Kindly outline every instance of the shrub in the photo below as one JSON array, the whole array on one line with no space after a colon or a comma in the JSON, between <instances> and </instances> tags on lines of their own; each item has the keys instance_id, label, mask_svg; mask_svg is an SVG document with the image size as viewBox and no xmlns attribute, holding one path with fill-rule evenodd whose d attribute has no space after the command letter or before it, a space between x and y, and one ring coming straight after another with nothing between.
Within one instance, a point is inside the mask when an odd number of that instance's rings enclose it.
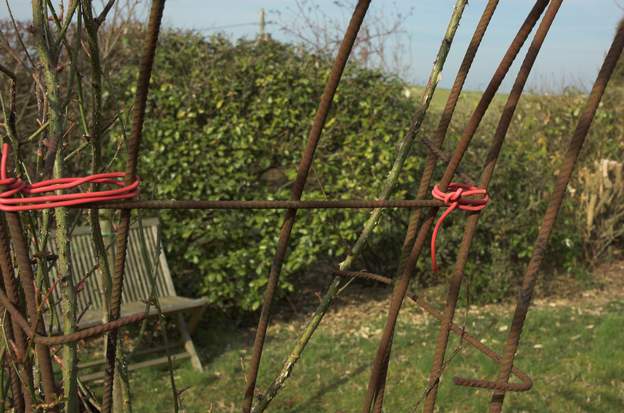
<instances>
[{"instance_id":1,"label":"shrub","mask_svg":"<svg viewBox=\"0 0 624 413\"><path fill-rule=\"evenodd\" d=\"M326 56L315 56L281 43L241 41L234 43L218 36L207 41L192 34L168 33L162 39L154 72L140 168L145 180L145 193L160 198L209 199L288 199L299 158L331 63ZM252 310L258 307L267 278L283 211L163 211L161 215L170 259L180 288L205 295L216 305ZM389 165L394 144L406 128L413 106L402 94L402 83L379 72L351 66L345 73L319 147L305 194L307 199L338 198L367 198L376 193ZM293 290L290 275L306 269L323 256L341 257L353 240L365 217L365 213L354 211L300 211L280 284L281 291ZM414 158L406 168L406 177L416 176L418 161Z\"/></svg>"},{"instance_id":2,"label":"shrub","mask_svg":"<svg viewBox=\"0 0 624 413\"><path fill-rule=\"evenodd\" d=\"M231 41L221 37L203 38L193 33L165 32L162 37L152 81L140 168L147 197L189 199L288 199L298 162L332 60L327 56L311 54L293 46L276 42ZM482 217L466 271L472 282L473 301L495 301L507 296L517 283L526 266L564 148L574 129L585 96L579 92L570 92L559 97L528 95L522 100L510 130L490 189L494 200ZM406 129L415 104L403 95L404 83L382 73L350 64L339 88L320 143L304 195L308 199L339 198L374 198L390 166L397 142ZM164 211L160 212L169 256L178 288L186 293L206 295L214 305L229 310L255 310L259 306L275 248L283 211ZM356 238L367 215L365 211L316 210L299 212L279 286L282 293L293 291L296 277L328 260L338 262ZM583 245L575 198L567 198L549 247L546 274L561 270L577 274L584 272ZM356 266L391 275L395 270L409 211L389 211ZM605 153L621 153L621 143L612 138L619 129L613 110L602 108L594 122L586 163ZM484 121L463 165L476 178L501 108L494 108ZM463 230L463 214L452 214L438 242L445 245L439 252L445 272L450 270ZM421 147L409 158L394 196L406 198L418 179L425 152ZM466 107L462 107L454 119L446 147L451 149L468 117ZM420 284L429 285L444 278L431 276L428 260L420 259L418 272ZM422 133L430 135L438 113L432 113L424 124ZM114 81L127 85L132 72L128 71Z\"/></svg>"}]
</instances>

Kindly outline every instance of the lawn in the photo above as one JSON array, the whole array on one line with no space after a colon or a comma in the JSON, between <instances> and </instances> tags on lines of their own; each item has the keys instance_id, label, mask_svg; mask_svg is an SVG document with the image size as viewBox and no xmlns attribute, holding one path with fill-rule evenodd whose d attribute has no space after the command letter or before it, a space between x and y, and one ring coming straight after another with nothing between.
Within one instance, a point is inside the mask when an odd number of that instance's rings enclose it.
<instances>
[{"instance_id":1,"label":"lawn","mask_svg":"<svg viewBox=\"0 0 624 413\"><path fill-rule=\"evenodd\" d=\"M534 379L534 387L528 393L509 394L506 404L506 412L624 412L624 299L620 297L598 300L590 299L548 301L534 307L529 314L516 364ZM370 366L385 318L384 301L372 299L364 302L338 305L314 337L285 389L271 405L270 412L352 412L360 410L367 383ZM244 386L244 364L248 359L252 335L250 330L239 331L227 323L214 321L203 324L196 339L205 363L205 373L194 372L186 361L180 364L175 375L183 412L239 412ZM385 412L412 412L421 401L431 363L432 348L439 325L435 319L426 316L411 302L404 306L394 343L385 402ZM438 399L438 412L486 411L489 392L455 386L450 379L454 374L470 377L495 378L497 369L492 362L468 346L463 346L453 359L442 381ZM172 399L167 369L152 368L135 372L132 377L134 412L173 411ZM458 321L465 324L468 331L482 338L483 342L500 351L506 333L512 307L508 305L495 305L458 312ZM302 316L273 322L262 361L259 385L262 390L275 372L304 321ZM449 348L449 355L459 345L455 337Z\"/></svg>"},{"instance_id":2,"label":"lawn","mask_svg":"<svg viewBox=\"0 0 624 413\"><path fill-rule=\"evenodd\" d=\"M472 111L479 101L483 92L479 91L463 90L458 103L458 109L461 110ZM436 88L430 106L432 112L437 113L441 113L446 105L446 102L450 93L450 89L442 88ZM421 97L424 87L422 86L412 86L409 88L410 92L410 97L418 101ZM504 105L508 95L504 93L497 93L494 98L493 103L494 107Z\"/></svg>"}]
</instances>

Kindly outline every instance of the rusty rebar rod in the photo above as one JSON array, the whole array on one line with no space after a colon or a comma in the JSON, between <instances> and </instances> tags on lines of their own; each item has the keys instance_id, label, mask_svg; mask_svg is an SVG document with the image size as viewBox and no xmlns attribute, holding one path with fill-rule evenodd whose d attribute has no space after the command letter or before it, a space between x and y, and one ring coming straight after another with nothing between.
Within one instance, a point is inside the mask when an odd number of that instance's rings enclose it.
<instances>
[{"instance_id":1,"label":"rusty rebar rod","mask_svg":"<svg viewBox=\"0 0 624 413\"><path fill-rule=\"evenodd\" d=\"M59 401L51 363L49 346L70 343L108 333L106 352L107 363L102 412L110 412L118 328L127 324L143 320L146 314L120 318L120 307L131 213L131 209L286 209L258 324L247 381L243 411L249 413L253 404L255 387L274 294L298 209L354 208L413 208L401 256L398 280L393 289L386 323L371 373L364 410L381 412L393 336L400 307L406 296L441 321L424 407L425 412L433 412L449 336L452 331L501 366L497 381L455 377L454 382L459 385L495 390L490 405L490 412L500 412L506 391L527 391L532 385L531 379L513 365L540 266L570 178L602 96L624 46L624 22L620 24L569 145L527 268L502 357L453 322L470 247L481 214L469 213L446 300L444 312L440 312L420 298L406 292L426 237L441 202L424 198L428 190L437 158L449 163L439 185L443 191L456 173L471 184L471 178L459 171L459 165L484 115L509 68L550 0L538 0L510 46L476 108L453 154L449 157L441 148L466 76L498 2L490 0L476 29L459 71L433 140L421 138L430 151L415 200L301 200L318 141L352 47L371 0L359 0L355 9L323 93L298 170L290 200L255 200L247 201L211 200L142 200L102 203L97 207L122 209L116 243L118 251L112 285L109 322L70 334L48 337L38 307L33 275L24 231L18 213L5 213L8 228L13 242L19 275L24 292L27 318L21 311L5 223L0 219L0 267L3 276L0 291L0 306L9 313L12 321L5 326L9 339L15 343L15 355L24 357L20 362L26 378L20 384L11 376L16 412L32 409L29 384L32 380L26 353L26 337L34 342L48 411L57 411ZM528 77L543 42L563 1L552 0L525 58L503 111L481 175L480 187L488 187L510 123ZM149 83L165 0L153 0L148 26L148 34L140 69L128 154L126 182L132 181L136 175ZM336 271L335 275L371 279L391 286L391 278L362 272ZM513 372L523 383L508 383ZM430 208L423 220L419 208Z\"/></svg>"},{"instance_id":2,"label":"rusty rebar rod","mask_svg":"<svg viewBox=\"0 0 624 413\"><path fill-rule=\"evenodd\" d=\"M435 157L438 160L446 162L448 164L452 156L444 151L432 141L428 137L423 137L419 140L430 150L430 155ZM476 186L476 181L469 176L460 169L455 172L464 182L473 186ZM447 123L444 131L445 135L449 124ZM453 105L453 113L454 111L455 105ZM498 0L490 0L493 1L498 2Z\"/></svg>"},{"instance_id":3,"label":"rusty rebar rod","mask_svg":"<svg viewBox=\"0 0 624 413\"><path fill-rule=\"evenodd\" d=\"M23 389L22 390L23 383L19 375L17 369L20 367L12 365L12 363L18 364L14 353L12 356L10 350L6 349L4 353L5 357L0 368L6 369L8 372L11 391L11 397L5 396L3 402L12 407L15 413L21 413L25 412L25 403ZM7 326L4 332L7 341L12 342L13 338L12 330ZM0 311L4 312L4 310L0 305Z\"/></svg>"},{"instance_id":4,"label":"rusty rebar rod","mask_svg":"<svg viewBox=\"0 0 624 413\"><path fill-rule=\"evenodd\" d=\"M429 381L429 386L424 405L424 412L432 413L435 405L437 394L448 342L450 326L453 321L470 249L477 227L481 212L475 212L468 215L461 244L457 255L455 268L449 285L443 317L437 339ZM496 164L514 114L529 75L548 32L561 5L562 0L553 0L543 18L525 57L503 110L487 156L481 177L479 187L487 189L493 175Z\"/></svg>"},{"instance_id":5,"label":"rusty rebar rod","mask_svg":"<svg viewBox=\"0 0 624 413\"><path fill-rule=\"evenodd\" d=\"M409 156L411 147L419 132L438 84L465 6L467 0L456 0L455 5L431 69L427 84L422 93L420 104L416 109L410 123L407 131L398 144L393 163L385 179L380 192L379 199L388 199L394 190L405 162ZM339 294L341 281L338 277L332 277L328 287L315 310L306 324L283 363L281 368L265 392L260 398L260 402L254 407L253 413L260 413L264 411L283 386L286 381L290 376L296 364L329 308L334 298ZM339 265L340 269L345 270L349 269L366 244L368 239L380 221L383 209L376 208L371 211L357 239L349 252Z\"/></svg>"},{"instance_id":6,"label":"rusty rebar rod","mask_svg":"<svg viewBox=\"0 0 624 413\"><path fill-rule=\"evenodd\" d=\"M5 326L7 332L7 336L14 342L16 355L21 377L20 390L13 388L14 402L14 406L17 412L28 412L32 410L32 400L31 396L32 376L30 358L26 353L26 341L23 333L18 324L12 318L10 323ZM2 273L2 283L7 293L7 299L15 306L19 306L19 294L14 275L15 273L12 261L10 248L6 226L4 218L0 216L0 270ZM7 352L12 351L7 348Z\"/></svg>"},{"instance_id":7,"label":"rusty rebar rod","mask_svg":"<svg viewBox=\"0 0 624 413\"><path fill-rule=\"evenodd\" d=\"M500 365L502 357L489 347L484 344L477 338L468 333L465 328L455 323L450 323L450 330L463 340L495 362ZM507 391L523 392L531 389L533 384L531 378L525 373L514 366L512 369L512 373L517 376L521 383L507 383L503 388ZM338 271L333 272L336 275L348 278L359 278L366 279L382 283L388 285L392 285L392 279L385 276L372 273L357 271ZM408 293L407 296L427 313L440 321L443 321L443 313L439 311L422 297ZM458 377L453 377L454 384L465 386L473 386L475 380Z\"/></svg>"},{"instance_id":8,"label":"rusty rebar rod","mask_svg":"<svg viewBox=\"0 0 624 413\"><path fill-rule=\"evenodd\" d=\"M165 2L165 0L152 0L143 52L139 68L139 72L132 116L131 134L128 141L128 154L126 168L125 183L128 185L136 179L137 172L138 156L141 140L150 80ZM116 234L116 253L110 295L110 305L108 317L108 321L116 321L120 316L120 310L126 258L128 236L130 225L131 210L121 210L120 219ZM112 408L112 398L114 371L116 363L117 330L113 330L106 336L106 361L102 408L102 413L110 413Z\"/></svg>"},{"instance_id":9,"label":"rusty rebar rod","mask_svg":"<svg viewBox=\"0 0 624 413\"><path fill-rule=\"evenodd\" d=\"M370 4L370 0L359 0L356 5L325 86L315 117L309 132L308 139L297 172L297 176L292 188L291 200L300 201L320 137L336 91L358 33ZM276 252L271 266L257 328L250 362L247 374L247 383L243 403L243 413L249 413L252 407L258 371L269 321L271 305L287 249L290 236L296 218L297 210L292 208L286 211L280 231Z\"/></svg>"},{"instance_id":10,"label":"rusty rebar rod","mask_svg":"<svg viewBox=\"0 0 624 413\"><path fill-rule=\"evenodd\" d=\"M433 199L418 199L414 200L295 200L143 200L100 203L96 206L100 209L202 209L228 210L251 209L360 209L383 208L420 208L438 206L443 206L443 202ZM89 208L92 204L84 204L75 207L80 208Z\"/></svg>"},{"instance_id":11,"label":"rusty rebar rod","mask_svg":"<svg viewBox=\"0 0 624 413\"><path fill-rule=\"evenodd\" d=\"M25 401L22 387L24 383L21 379L17 370L20 369L17 358L18 352L6 347L2 351L0 358L0 368L4 370L2 374L7 373L9 377L9 383L11 391L11 395L9 397L8 392L3 394L3 403L8 406L11 406L16 413L23 413L25 410ZM12 343L14 342L14 337L12 328L7 324L2 325L5 342ZM4 307L0 305L0 311L4 316L5 312Z\"/></svg>"},{"instance_id":12,"label":"rusty rebar rod","mask_svg":"<svg viewBox=\"0 0 624 413\"><path fill-rule=\"evenodd\" d=\"M523 327L531 301L534 288L547 245L566 191L567 186L584 143L593 119L602 97L624 47L624 21L620 21L616 34L598 74L567 150L552 194L536 240L534 244L532 256L526 270L511 324L510 330L505 346L500 370L497 383L507 383L518 346ZM505 393L501 391L493 394L490 405L490 413L499 413L502 409Z\"/></svg>"},{"instance_id":13,"label":"rusty rebar rod","mask_svg":"<svg viewBox=\"0 0 624 413\"><path fill-rule=\"evenodd\" d=\"M149 315L143 312L119 318L117 320L111 321L92 327L77 331L72 333L54 336L48 336L37 331L31 326L26 318L22 315L20 311L11 301L4 291L0 288L0 305L6 308L18 330L21 329L34 343L48 346L61 345L80 341L90 339L120 328L127 325L139 322L145 319Z\"/></svg>"},{"instance_id":14,"label":"rusty rebar rod","mask_svg":"<svg viewBox=\"0 0 624 413\"><path fill-rule=\"evenodd\" d=\"M484 9L462 60L437 127L433 140L423 137L422 140L429 149L429 152L416 194L417 198L427 196L429 187L437 160L440 159L449 163L451 159L441 149L443 144L466 79L478 50L498 4L498 0L490 0ZM373 410L380 413L382 410L388 364L389 351L379 374L378 385L374 392L369 397L374 398ZM414 210L410 215L407 233L402 249L399 273L403 265L403 261L409 252L409 247L413 241L410 237L410 233L415 235L416 226L420 218L421 211ZM473 181L468 177L464 177L468 182ZM371 403L368 399L365 403Z\"/></svg>"},{"instance_id":15,"label":"rusty rebar rod","mask_svg":"<svg viewBox=\"0 0 624 413\"><path fill-rule=\"evenodd\" d=\"M32 330L37 334L42 336L46 335L45 327L42 317L38 310L35 286L35 280L28 249L28 245L25 238L19 214L14 212L5 212L6 219L10 237L13 242L13 248L18 270L20 281L24 295L26 309ZM53 412L58 412L57 401L57 389L54 377L49 347L45 344L35 343L35 352L43 386L46 405L50 406L48 411Z\"/></svg>"},{"instance_id":16,"label":"rusty rebar rod","mask_svg":"<svg viewBox=\"0 0 624 413\"><path fill-rule=\"evenodd\" d=\"M8 360L16 360L22 377L20 378L15 370L10 367L10 362L7 362L10 377L13 399L13 408L18 413L32 410L32 399L31 395L32 373L30 366L30 359L25 353L26 346L23 333L11 322L5 326L5 333L8 339L14 341L16 357L9 357ZM10 298L13 303L18 304L19 300L18 290L15 282L9 242L4 218L0 216L0 269L2 273L2 282L10 293ZM9 77L10 110L5 119L7 136L10 141L17 141L16 120L15 110L17 90L17 76L13 71L0 64L0 72ZM12 350L7 348L7 355L11 354ZM0 186L0 190L4 190L4 186Z\"/></svg>"},{"instance_id":17,"label":"rusty rebar rod","mask_svg":"<svg viewBox=\"0 0 624 413\"><path fill-rule=\"evenodd\" d=\"M428 212L418 230L420 215L412 214L404 243L404 251L409 250L409 254L403 263L401 262L400 274L394 286L389 305L388 316L372 368L364 411L370 406L369 400L375 397L382 386L385 378L385 361L389 359L394 331L399 312L417 262L434 219L437 213L438 208L431 208ZM444 191L451 180L465 152L499 87L520 50L549 1L545 0L538 0L522 25L502 59L491 80L481 97L467 125L439 184L440 188Z\"/></svg>"}]
</instances>

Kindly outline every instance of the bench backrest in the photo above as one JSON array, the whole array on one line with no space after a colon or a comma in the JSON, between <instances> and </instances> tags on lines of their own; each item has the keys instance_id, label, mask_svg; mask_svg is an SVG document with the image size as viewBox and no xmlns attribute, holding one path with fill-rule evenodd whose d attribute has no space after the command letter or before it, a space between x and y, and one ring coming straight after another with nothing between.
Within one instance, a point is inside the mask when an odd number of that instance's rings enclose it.
<instances>
[{"instance_id":1,"label":"bench backrest","mask_svg":"<svg viewBox=\"0 0 624 413\"><path fill-rule=\"evenodd\" d=\"M150 297L153 273L155 277L155 294L160 297L177 295L175 290L161 241L158 247L159 237L159 223L157 219L142 219L142 227L146 246L145 254L142 250L142 242L138 223L132 225L129 235L122 298L122 302L132 302L145 300ZM96 270L96 255L90 227L79 227L74 230L70 241L72 269L74 286L81 282L83 286L77 295L77 305L79 314L87 308L92 309L103 308L103 283ZM109 249L114 248L115 234L104 234L104 240ZM58 303L60 288L58 285L53 292L54 302ZM51 251L56 254L56 248L53 235L50 244ZM54 281L57 277L54 267L50 274L50 279ZM110 266L112 272L113 268L112 262Z\"/></svg>"}]
</instances>

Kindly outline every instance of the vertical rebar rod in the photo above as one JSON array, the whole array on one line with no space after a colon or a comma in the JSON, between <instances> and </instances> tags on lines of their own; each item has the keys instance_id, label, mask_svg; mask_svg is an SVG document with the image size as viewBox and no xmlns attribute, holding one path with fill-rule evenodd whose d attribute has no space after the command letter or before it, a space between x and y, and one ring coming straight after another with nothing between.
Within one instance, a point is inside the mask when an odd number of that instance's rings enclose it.
<instances>
[{"instance_id":1,"label":"vertical rebar rod","mask_svg":"<svg viewBox=\"0 0 624 413\"><path fill-rule=\"evenodd\" d=\"M13 397L13 404L16 412L32 411L32 399L30 390L32 385L32 372L30 366L30 359L26 354L25 336L11 319L11 323L6 328L7 338L14 341L15 351L20 359L18 368L21 370L22 380L10 366L10 362L6 364L11 370L10 375ZM18 289L15 281L9 241L4 218L0 216L0 270L2 271L3 281L10 301L17 306L19 301ZM9 78L10 109L5 119L6 124L5 128L8 140L17 143L16 114L15 110L17 89L17 77L13 71L0 64L0 72ZM22 383L14 383L16 379ZM0 189L4 190L4 184ZM12 352L8 348L7 353Z\"/></svg>"},{"instance_id":2,"label":"vertical rebar rod","mask_svg":"<svg viewBox=\"0 0 624 413\"><path fill-rule=\"evenodd\" d=\"M466 79L483 38L500 0L489 0L476 27L461 64L448 97L433 139L433 145L438 148L442 147L458 101ZM416 194L416 200L426 196L437 161L437 155L430 150L423 170ZM378 387L373 395L374 401L374 411L380 413L382 409L388 363L388 359L385 359L378 381ZM416 225L420 218L420 209L415 209L411 212L406 236L401 257L401 261L407 256L416 230ZM399 262L399 270L400 272L404 262Z\"/></svg>"},{"instance_id":3,"label":"vertical rebar rod","mask_svg":"<svg viewBox=\"0 0 624 413\"><path fill-rule=\"evenodd\" d=\"M8 396L8 391L2 398L3 403L13 408L12 412L19 413L23 413L25 408L25 401L23 396L21 380L16 369L12 367L12 362L15 358L10 356L8 348L4 355L3 363L0 367L8 373L11 390L11 396ZM13 340L13 335L11 327L7 326L4 332L7 340ZM0 311L4 312L4 308L0 305Z\"/></svg>"},{"instance_id":4,"label":"vertical rebar rod","mask_svg":"<svg viewBox=\"0 0 624 413\"><path fill-rule=\"evenodd\" d=\"M128 143L128 154L126 168L125 183L129 184L136 179L137 171L138 156L141 140L149 86L161 22L164 8L165 0L152 0L147 30L137 83L137 90L134 101L134 107L132 115L132 126L131 133ZM131 210L121 210L120 215L120 221L116 233L116 253L111 288L111 296L108 320L113 321L119 318L126 258L128 235L130 226ZM113 330L106 337L106 356L105 376L102 406L102 413L110 413L112 408L112 398L113 382L116 359L117 330Z\"/></svg>"},{"instance_id":5,"label":"vertical rebar rod","mask_svg":"<svg viewBox=\"0 0 624 413\"><path fill-rule=\"evenodd\" d=\"M19 386L16 388L14 382L14 374L10 374L14 401L14 407L17 412L30 412L32 409L32 401L30 392L32 384L32 373L30 365L30 359L26 353L26 339L22 330L11 316L11 322L6 325L6 330L7 338L13 341L18 360L17 361L21 377L17 377ZM19 295L17 286L15 282L14 273L9 242L4 217L0 217L0 270L2 273L2 283L7 296L12 303L19 308ZM7 354L12 350L7 349ZM13 370L9 365L9 369Z\"/></svg>"},{"instance_id":6,"label":"vertical rebar rod","mask_svg":"<svg viewBox=\"0 0 624 413\"><path fill-rule=\"evenodd\" d=\"M33 331L42 336L46 335L45 327L40 313L38 310L35 286L35 280L31 261L29 256L28 245L25 238L19 214L14 212L5 212L6 219L9 231L10 237L13 242L13 248L25 301L27 314ZM49 346L43 344L35 343L35 351L44 391L45 402L49 407L48 411L53 412L58 412L57 388L54 377Z\"/></svg>"},{"instance_id":7,"label":"vertical rebar rod","mask_svg":"<svg viewBox=\"0 0 624 413\"><path fill-rule=\"evenodd\" d=\"M621 21L619 27L594 84L567 150L548 206L543 219L542 224L533 248L533 253L524 276L522 285L512 320L509 334L504 348L498 382L504 384L508 382L514 359L531 300L539 269L543 260L545 251L571 176L592 122L608 82L612 74L624 47L624 21ZM497 391L493 394L490 405L490 413L501 413L505 393Z\"/></svg>"},{"instance_id":8,"label":"vertical rebar rod","mask_svg":"<svg viewBox=\"0 0 624 413\"><path fill-rule=\"evenodd\" d=\"M356 5L325 86L316 114L309 132L307 142L297 172L297 176L292 188L291 200L300 200L302 195L315 152L338 86L358 33L370 4L371 0L359 0ZM252 407L259 366L269 321L271 306L283 263L286 254L291 232L296 218L297 209L288 209L285 214L281 228L275 255L273 259L263 300L262 308L254 341L251 359L247 374L247 383L243 403L243 413L249 413Z\"/></svg>"},{"instance_id":9,"label":"vertical rebar rod","mask_svg":"<svg viewBox=\"0 0 624 413\"><path fill-rule=\"evenodd\" d=\"M388 200L394 189L404 164L408 157L413 143L419 132L439 81L452 43L453 37L447 29L447 35L443 38L431 70L427 84L421 96L420 105L417 106L407 131L398 144L395 158L383 184L377 200ZM283 386L303 352L307 344L318 327L334 299L340 292L341 277L334 276L320 302L301 333L282 365L280 370L253 410L253 413L260 413L264 411ZM369 237L381 219L382 209L376 206L371 211L356 241L350 251L338 266L340 270L348 270L365 246ZM458 28L460 20L460 13L456 13L459 9L463 10L466 1L456 0L454 11L449 22L449 27Z\"/></svg>"},{"instance_id":10,"label":"vertical rebar rod","mask_svg":"<svg viewBox=\"0 0 624 413\"><path fill-rule=\"evenodd\" d=\"M424 412L432 413L434 408L450 332L453 321L458 299L472 241L476 232L480 213L476 212L469 214L466 222L462 241L457 255L455 269L450 282L443 314L437 339L424 407ZM503 110L488 153L480 180L479 187L487 189L491 180L497 161L514 113L523 91L527 80L548 32L561 5L562 0L553 0L543 18L525 57Z\"/></svg>"},{"instance_id":11,"label":"vertical rebar rod","mask_svg":"<svg viewBox=\"0 0 624 413\"><path fill-rule=\"evenodd\" d=\"M440 188L445 191L464 154L499 87L520 50L533 28L548 3L548 0L538 0L507 50L475 109L466 127L440 182ZM371 372L371 379L369 383L369 392L376 392L383 374L383 367L385 360L389 358L393 333L401 306L407 291L411 277L430 228L439 208L430 208L418 232L404 267L395 283L389 305L388 315Z\"/></svg>"}]
</instances>

